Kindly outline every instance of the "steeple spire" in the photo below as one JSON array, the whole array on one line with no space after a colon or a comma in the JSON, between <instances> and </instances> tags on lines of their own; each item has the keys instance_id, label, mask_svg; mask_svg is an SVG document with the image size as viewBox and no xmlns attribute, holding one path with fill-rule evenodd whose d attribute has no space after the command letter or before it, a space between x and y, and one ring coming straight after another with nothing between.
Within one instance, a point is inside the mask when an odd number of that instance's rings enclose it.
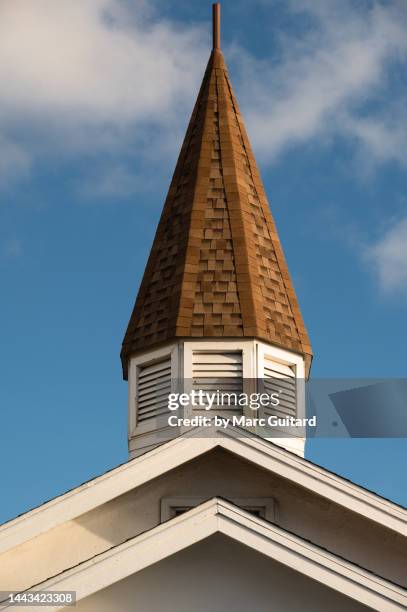
<instances>
[{"instance_id":1,"label":"steeple spire","mask_svg":"<svg viewBox=\"0 0 407 612\"><path fill-rule=\"evenodd\" d=\"M121 353L124 373L126 378L129 357L144 350L180 338L255 338L303 356L308 371L312 353L310 343L300 311L274 221L270 212L265 192L220 47L220 4L213 4L213 48L177 163L132 315L125 336Z\"/></svg>"},{"instance_id":2,"label":"steeple spire","mask_svg":"<svg viewBox=\"0 0 407 612\"><path fill-rule=\"evenodd\" d=\"M212 5L213 21L213 50L221 50L221 8L220 3L215 3Z\"/></svg>"}]
</instances>

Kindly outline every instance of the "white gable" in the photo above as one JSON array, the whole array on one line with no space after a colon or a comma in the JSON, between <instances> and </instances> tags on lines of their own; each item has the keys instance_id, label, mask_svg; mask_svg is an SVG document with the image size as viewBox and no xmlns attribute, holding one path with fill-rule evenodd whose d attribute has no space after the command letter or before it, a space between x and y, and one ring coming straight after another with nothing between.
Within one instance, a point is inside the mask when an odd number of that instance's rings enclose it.
<instances>
[{"instance_id":1,"label":"white gable","mask_svg":"<svg viewBox=\"0 0 407 612\"><path fill-rule=\"evenodd\" d=\"M217 534L163 560L80 601L75 608L75 612L163 612L230 612L333 612L366 612L365 606L270 558L221 534Z\"/></svg>"},{"instance_id":2,"label":"white gable","mask_svg":"<svg viewBox=\"0 0 407 612\"><path fill-rule=\"evenodd\" d=\"M407 562L404 534L407 515L406 511L264 440L233 430L213 431L213 438L203 438L203 431L197 430L164 445L4 525L0 530L0 583L11 589L24 589L104 552L156 527L163 520L176 516L179 512L216 496L222 496L243 509L248 509L285 529L390 580L403 584L405 579L403 569Z\"/></svg>"},{"instance_id":3,"label":"white gable","mask_svg":"<svg viewBox=\"0 0 407 612\"><path fill-rule=\"evenodd\" d=\"M143 569L183 550L215 534L220 533L302 574L335 590L360 603L378 610L393 612L403 610L407 604L407 596L405 590L398 587L279 528L223 500L215 498L182 515L101 554L36 586L38 590L75 590L79 601ZM63 608L57 606L47 609L55 611ZM41 608L33 607L33 611L41 612Z\"/></svg>"},{"instance_id":4,"label":"white gable","mask_svg":"<svg viewBox=\"0 0 407 612\"><path fill-rule=\"evenodd\" d=\"M237 428L204 430L198 428L189 432L78 487L7 523L0 527L0 554L63 523L81 515L191 460L219 447L305 488L329 501L340 505L403 536L407 536L407 511L399 506L368 491L265 440Z\"/></svg>"}]
</instances>

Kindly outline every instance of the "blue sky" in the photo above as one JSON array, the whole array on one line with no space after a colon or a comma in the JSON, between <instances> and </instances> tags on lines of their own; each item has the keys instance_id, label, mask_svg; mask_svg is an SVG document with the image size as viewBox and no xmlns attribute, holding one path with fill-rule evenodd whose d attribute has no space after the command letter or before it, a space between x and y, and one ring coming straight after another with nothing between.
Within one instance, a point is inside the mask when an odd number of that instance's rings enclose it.
<instances>
[{"instance_id":1,"label":"blue sky","mask_svg":"<svg viewBox=\"0 0 407 612\"><path fill-rule=\"evenodd\" d=\"M0 521L6 520L126 460L127 388L121 377L120 346L185 129L210 50L210 3L180 1L155 2L108 0L36 0L4 0L0 5L0 79L5 85L0 94L0 265L2 285L0 362L1 462L2 499ZM404 1L336 0L235 0L222 2L222 43L232 80L261 170L314 349L313 377L406 377L407 239L407 6ZM331 440L310 441L306 457L397 502L407 504L406 472L407 440Z\"/></svg>"}]
</instances>

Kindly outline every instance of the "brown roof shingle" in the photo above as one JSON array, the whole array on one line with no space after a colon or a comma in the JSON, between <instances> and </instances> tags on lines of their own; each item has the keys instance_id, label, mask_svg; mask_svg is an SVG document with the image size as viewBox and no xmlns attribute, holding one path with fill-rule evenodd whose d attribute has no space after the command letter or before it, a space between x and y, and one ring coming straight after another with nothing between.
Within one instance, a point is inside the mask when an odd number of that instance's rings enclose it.
<instances>
[{"instance_id":1,"label":"brown roof shingle","mask_svg":"<svg viewBox=\"0 0 407 612\"><path fill-rule=\"evenodd\" d=\"M309 368L312 355L310 343L303 321L276 228L224 61L221 51L215 48L211 54L200 91L195 105L160 219L152 248L124 340L121 354L124 374L127 378L127 361L130 355L175 338L234 337L254 337L304 355Z\"/></svg>"}]
</instances>

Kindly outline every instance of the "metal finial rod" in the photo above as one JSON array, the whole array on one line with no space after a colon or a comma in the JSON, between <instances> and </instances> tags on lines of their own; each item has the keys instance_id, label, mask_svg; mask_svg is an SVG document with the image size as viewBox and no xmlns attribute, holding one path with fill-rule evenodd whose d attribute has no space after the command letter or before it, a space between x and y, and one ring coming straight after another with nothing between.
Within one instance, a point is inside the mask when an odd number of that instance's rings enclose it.
<instances>
[{"instance_id":1,"label":"metal finial rod","mask_svg":"<svg viewBox=\"0 0 407 612\"><path fill-rule=\"evenodd\" d=\"M220 3L215 3L212 5L213 13L213 49L220 50L221 46L220 42L221 26L221 14Z\"/></svg>"}]
</instances>

